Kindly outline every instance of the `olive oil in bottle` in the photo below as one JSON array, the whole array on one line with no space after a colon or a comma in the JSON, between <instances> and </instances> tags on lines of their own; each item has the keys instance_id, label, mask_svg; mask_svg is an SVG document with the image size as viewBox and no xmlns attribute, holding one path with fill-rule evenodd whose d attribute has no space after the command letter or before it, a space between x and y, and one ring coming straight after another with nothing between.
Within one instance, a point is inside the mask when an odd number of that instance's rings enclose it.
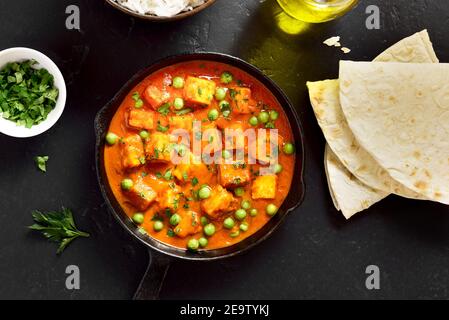
<instances>
[{"instance_id":1,"label":"olive oil in bottle","mask_svg":"<svg viewBox=\"0 0 449 320\"><path fill-rule=\"evenodd\" d=\"M277 0L282 9L289 15L298 20L311 23L320 23L336 19L352 9L358 2L358 0Z\"/></svg>"}]
</instances>

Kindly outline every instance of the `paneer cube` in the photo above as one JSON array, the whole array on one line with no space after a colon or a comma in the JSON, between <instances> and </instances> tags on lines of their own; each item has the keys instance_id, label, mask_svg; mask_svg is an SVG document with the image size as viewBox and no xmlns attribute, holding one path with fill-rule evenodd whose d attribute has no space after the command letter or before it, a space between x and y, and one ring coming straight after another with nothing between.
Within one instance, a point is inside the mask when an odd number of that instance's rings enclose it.
<instances>
[{"instance_id":1,"label":"paneer cube","mask_svg":"<svg viewBox=\"0 0 449 320\"><path fill-rule=\"evenodd\" d=\"M242 163L228 164L219 164L219 174L220 183L223 187L228 188L233 188L243 186L247 184L250 180L250 171L248 165L243 162Z\"/></svg>"},{"instance_id":2,"label":"paneer cube","mask_svg":"<svg viewBox=\"0 0 449 320\"><path fill-rule=\"evenodd\" d=\"M174 143L169 140L171 140L170 135L163 133L155 132L150 135L146 142L145 149L146 156L148 161L153 162L171 162L171 153L172 152Z\"/></svg>"},{"instance_id":3,"label":"paneer cube","mask_svg":"<svg viewBox=\"0 0 449 320\"><path fill-rule=\"evenodd\" d=\"M174 231L177 236L181 238L184 238L190 235L193 235L201 231L202 228L200 222L200 217L198 213L193 211L188 210L184 211L178 211L178 213L181 217L180 223L175 227Z\"/></svg>"},{"instance_id":4,"label":"paneer cube","mask_svg":"<svg viewBox=\"0 0 449 320\"><path fill-rule=\"evenodd\" d=\"M213 219L219 218L221 214L230 212L236 210L236 201L233 195L221 186L218 185L213 188L211 192L211 196L207 199L201 201L201 208L207 215Z\"/></svg>"},{"instance_id":5,"label":"paneer cube","mask_svg":"<svg viewBox=\"0 0 449 320\"><path fill-rule=\"evenodd\" d=\"M160 209L164 210L168 209L172 212L174 212L178 209L179 205L179 201L181 196L181 190L179 186L175 185L173 185L173 186L167 189L162 193L160 193L157 200L159 205Z\"/></svg>"},{"instance_id":6,"label":"paneer cube","mask_svg":"<svg viewBox=\"0 0 449 320\"><path fill-rule=\"evenodd\" d=\"M184 98L187 104L193 106L209 106L213 99L215 93L216 85L213 81L205 79L193 77L187 77L184 88Z\"/></svg>"},{"instance_id":7,"label":"paneer cube","mask_svg":"<svg viewBox=\"0 0 449 320\"><path fill-rule=\"evenodd\" d=\"M142 180L138 180L129 191L126 191L126 195L131 205L138 209L138 210L143 211L147 210L152 203L157 199L157 193L149 185L145 184Z\"/></svg>"},{"instance_id":8,"label":"paneer cube","mask_svg":"<svg viewBox=\"0 0 449 320\"><path fill-rule=\"evenodd\" d=\"M277 179L279 178L275 175L263 175L265 176L260 176L255 179L252 185L252 198L255 199L274 199L276 195L277 183Z\"/></svg>"},{"instance_id":9,"label":"paneer cube","mask_svg":"<svg viewBox=\"0 0 449 320\"><path fill-rule=\"evenodd\" d=\"M134 108L130 110L128 120L128 125L133 128L140 129L153 130L155 126L155 113L151 111L140 109L139 109Z\"/></svg>"},{"instance_id":10,"label":"paneer cube","mask_svg":"<svg viewBox=\"0 0 449 320\"><path fill-rule=\"evenodd\" d=\"M146 100L152 107L155 110L165 103L167 103L170 99L170 95L166 90L158 88L158 87L153 85L149 85L146 89L144 93L144 96Z\"/></svg>"},{"instance_id":11,"label":"paneer cube","mask_svg":"<svg viewBox=\"0 0 449 320\"><path fill-rule=\"evenodd\" d=\"M189 114L188 115L174 116L170 116L169 119L169 123L170 129L182 129L188 131L192 131L193 125L193 115Z\"/></svg>"},{"instance_id":12,"label":"paneer cube","mask_svg":"<svg viewBox=\"0 0 449 320\"><path fill-rule=\"evenodd\" d=\"M141 137L138 135L134 135L121 139L121 154L122 164L125 169L130 169L141 166L145 163L145 159L144 146Z\"/></svg>"},{"instance_id":13,"label":"paneer cube","mask_svg":"<svg viewBox=\"0 0 449 320\"><path fill-rule=\"evenodd\" d=\"M229 89L229 93L231 101L231 105L233 113L238 114L247 114L251 113L250 103L251 99L251 91L249 88L243 87L234 87L236 88L231 88Z\"/></svg>"},{"instance_id":14,"label":"paneer cube","mask_svg":"<svg viewBox=\"0 0 449 320\"><path fill-rule=\"evenodd\" d=\"M250 130L246 131L248 128L245 123L239 122L235 122L228 124L223 128L224 144L226 149L231 150L243 150L246 152L248 148L248 141L251 135L255 136L254 131ZM219 127L223 124L219 123Z\"/></svg>"},{"instance_id":15,"label":"paneer cube","mask_svg":"<svg viewBox=\"0 0 449 320\"><path fill-rule=\"evenodd\" d=\"M190 151L189 153L190 161L186 161L182 163L176 165L175 169L173 171L173 175L179 183L183 184L188 183L195 179L199 181L202 180L206 180L210 178L212 174L206 165L199 158L198 161L194 161L194 156Z\"/></svg>"}]
</instances>

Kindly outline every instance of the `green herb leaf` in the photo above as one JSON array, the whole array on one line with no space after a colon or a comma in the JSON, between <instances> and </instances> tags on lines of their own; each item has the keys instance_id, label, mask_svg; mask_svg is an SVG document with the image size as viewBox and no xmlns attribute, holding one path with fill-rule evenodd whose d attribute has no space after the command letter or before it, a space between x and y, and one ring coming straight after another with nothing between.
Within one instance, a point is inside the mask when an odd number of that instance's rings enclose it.
<instances>
[{"instance_id":1,"label":"green herb leaf","mask_svg":"<svg viewBox=\"0 0 449 320\"><path fill-rule=\"evenodd\" d=\"M172 172L171 170L167 170L164 175L163 178L168 181L172 180L173 179Z\"/></svg>"},{"instance_id":2,"label":"green herb leaf","mask_svg":"<svg viewBox=\"0 0 449 320\"><path fill-rule=\"evenodd\" d=\"M90 237L88 233L80 231L76 228L71 210L63 207L61 211L55 211L44 213L36 210L32 212L32 214L35 224L29 227L32 230L39 231L50 241L59 243L59 247L56 254L62 253L67 246L74 240L79 237Z\"/></svg>"},{"instance_id":3,"label":"green herb leaf","mask_svg":"<svg viewBox=\"0 0 449 320\"><path fill-rule=\"evenodd\" d=\"M166 116L169 114L170 110L170 103L166 103L164 104L160 107L158 108L158 112L163 115Z\"/></svg>"},{"instance_id":4,"label":"green herb leaf","mask_svg":"<svg viewBox=\"0 0 449 320\"><path fill-rule=\"evenodd\" d=\"M45 173L46 171L46 164L49 159L49 157L47 156L36 156L34 159L34 160L36 164L39 169L40 170Z\"/></svg>"},{"instance_id":5,"label":"green herb leaf","mask_svg":"<svg viewBox=\"0 0 449 320\"><path fill-rule=\"evenodd\" d=\"M188 108L181 110L176 112L176 115L184 115L192 112L192 109Z\"/></svg>"},{"instance_id":6,"label":"green herb leaf","mask_svg":"<svg viewBox=\"0 0 449 320\"><path fill-rule=\"evenodd\" d=\"M162 132L163 132L163 133L168 131L169 127L168 126L166 127L161 125L160 122L158 122L157 127L157 131Z\"/></svg>"},{"instance_id":7,"label":"green herb leaf","mask_svg":"<svg viewBox=\"0 0 449 320\"><path fill-rule=\"evenodd\" d=\"M137 102L140 98L140 94L138 92L134 92L132 96L132 99Z\"/></svg>"}]
</instances>

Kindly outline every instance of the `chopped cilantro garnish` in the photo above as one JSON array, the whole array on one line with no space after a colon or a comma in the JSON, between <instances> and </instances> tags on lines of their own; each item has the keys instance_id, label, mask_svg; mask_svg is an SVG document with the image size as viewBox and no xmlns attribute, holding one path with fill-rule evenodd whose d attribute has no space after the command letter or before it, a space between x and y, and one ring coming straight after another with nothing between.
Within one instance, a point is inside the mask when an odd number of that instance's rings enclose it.
<instances>
[{"instance_id":1,"label":"chopped cilantro garnish","mask_svg":"<svg viewBox=\"0 0 449 320\"><path fill-rule=\"evenodd\" d=\"M170 103L166 103L164 104L160 107L158 108L158 112L163 115L167 116L169 114L170 110Z\"/></svg>"},{"instance_id":2,"label":"chopped cilantro garnish","mask_svg":"<svg viewBox=\"0 0 449 320\"><path fill-rule=\"evenodd\" d=\"M42 122L47 119L48 114L55 108L57 99L59 95L58 89L54 85L54 77L45 69L36 69L33 67L37 62L33 60L29 60L19 63L8 63L0 72L0 114L3 118L14 122L22 126L29 128Z\"/></svg>"},{"instance_id":3,"label":"chopped cilantro garnish","mask_svg":"<svg viewBox=\"0 0 449 320\"><path fill-rule=\"evenodd\" d=\"M140 94L138 92L134 92L132 96L132 98L134 101L138 101L140 98Z\"/></svg>"},{"instance_id":4,"label":"chopped cilantro garnish","mask_svg":"<svg viewBox=\"0 0 449 320\"><path fill-rule=\"evenodd\" d=\"M157 127L157 131L161 132L165 132L168 131L169 127L167 126L162 126L160 122L158 121Z\"/></svg>"},{"instance_id":5,"label":"chopped cilantro garnish","mask_svg":"<svg viewBox=\"0 0 449 320\"><path fill-rule=\"evenodd\" d=\"M232 99L236 99L235 98L238 92L234 89L230 89L229 92L230 92L230 96Z\"/></svg>"},{"instance_id":6,"label":"chopped cilantro garnish","mask_svg":"<svg viewBox=\"0 0 449 320\"><path fill-rule=\"evenodd\" d=\"M171 170L167 170L163 176L164 179L168 181L172 180L173 176L172 177L172 172Z\"/></svg>"},{"instance_id":7,"label":"chopped cilantro garnish","mask_svg":"<svg viewBox=\"0 0 449 320\"><path fill-rule=\"evenodd\" d=\"M188 108L181 110L176 112L176 115L184 115L192 112L192 109Z\"/></svg>"}]
</instances>

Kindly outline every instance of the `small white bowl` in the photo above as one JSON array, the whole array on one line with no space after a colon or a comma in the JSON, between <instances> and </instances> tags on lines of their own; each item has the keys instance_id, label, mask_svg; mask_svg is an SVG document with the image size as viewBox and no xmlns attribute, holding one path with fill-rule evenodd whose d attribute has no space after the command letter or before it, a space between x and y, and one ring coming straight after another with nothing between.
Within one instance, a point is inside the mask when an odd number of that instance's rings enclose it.
<instances>
[{"instance_id":1,"label":"small white bowl","mask_svg":"<svg viewBox=\"0 0 449 320\"><path fill-rule=\"evenodd\" d=\"M17 47L0 51L0 70L4 68L8 62L21 62L27 60L35 60L38 62L34 67L38 69L43 68L47 69L52 76L53 74L55 87L59 90L59 94L55 108L49 113L47 119L40 123L29 128L22 126L18 126L15 122L4 119L0 116L0 132L11 137L24 138L36 136L50 129L58 120L63 113L66 102L66 98L67 94L66 89L66 85L62 73L53 61L45 55L33 49Z\"/></svg>"}]
</instances>

